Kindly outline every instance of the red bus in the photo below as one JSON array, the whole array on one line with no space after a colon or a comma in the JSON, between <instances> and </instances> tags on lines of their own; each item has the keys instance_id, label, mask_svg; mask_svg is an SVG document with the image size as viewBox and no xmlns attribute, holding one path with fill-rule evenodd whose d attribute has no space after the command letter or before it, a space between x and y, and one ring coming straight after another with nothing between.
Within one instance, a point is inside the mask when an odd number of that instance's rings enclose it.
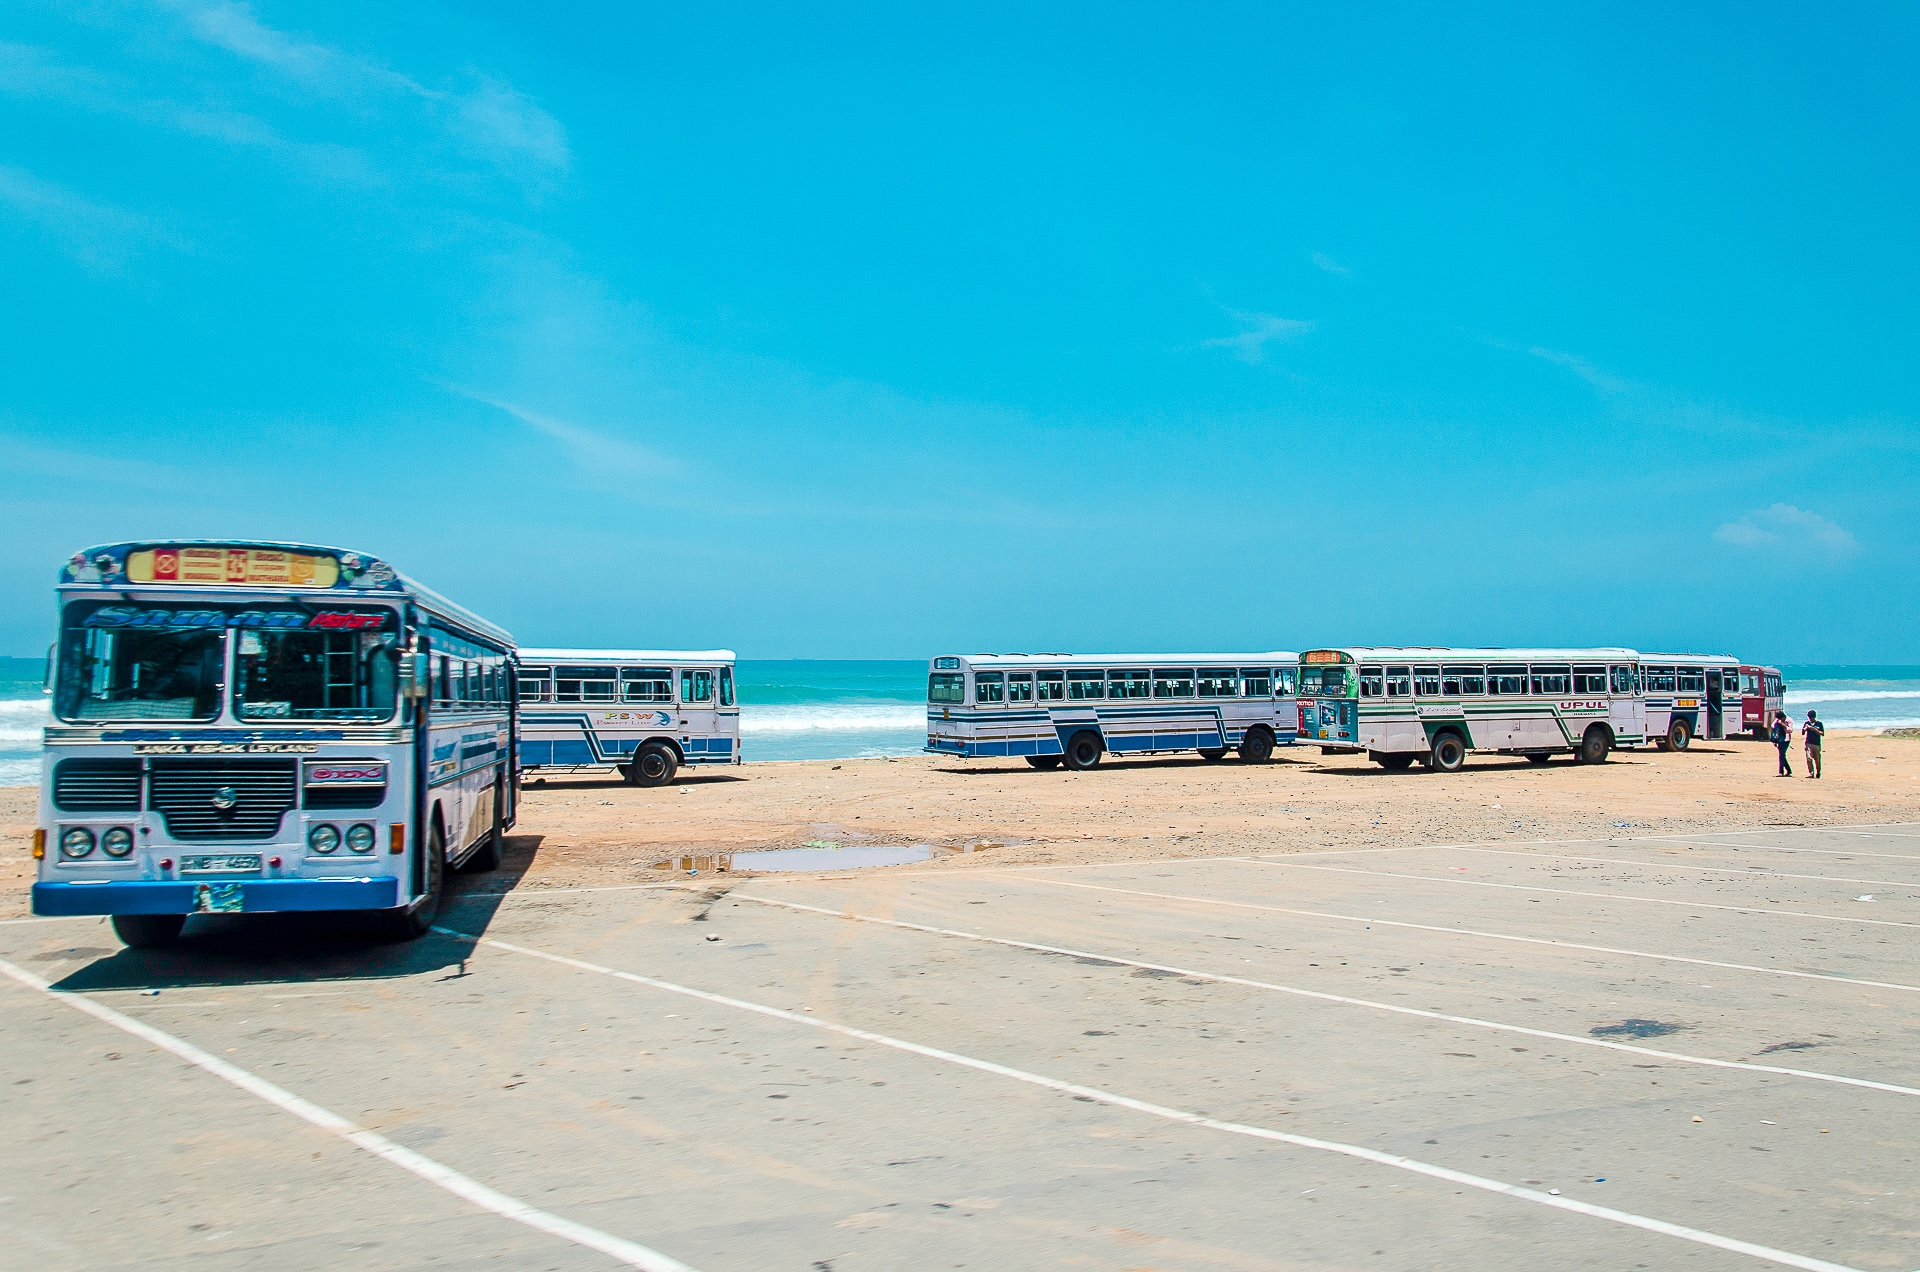
<instances>
[{"instance_id":1,"label":"red bus","mask_svg":"<svg viewBox=\"0 0 1920 1272\"><path fill-rule=\"evenodd\" d=\"M1742 704L1742 725L1755 740L1768 740L1774 712L1782 708L1784 689L1781 671L1777 667L1740 665L1739 675Z\"/></svg>"}]
</instances>

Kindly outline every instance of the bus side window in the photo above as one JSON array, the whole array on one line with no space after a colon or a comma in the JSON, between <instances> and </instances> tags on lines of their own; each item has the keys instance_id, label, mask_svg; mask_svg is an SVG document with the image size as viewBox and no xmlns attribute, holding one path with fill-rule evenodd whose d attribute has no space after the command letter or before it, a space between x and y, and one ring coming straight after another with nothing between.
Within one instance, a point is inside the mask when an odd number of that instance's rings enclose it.
<instances>
[{"instance_id":1,"label":"bus side window","mask_svg":"<svg viewBox=\"0 0 1920 1272\"><path fill-rule=\"evenodd\" d=\"M1098 670L1075 670L1067 672L1067 695L1070 700L1101 699L1106 696L1105 672Z\"/></svg>"},{"instance_id":2,"label":"bus side window","mask_svg":"<svg viewBox=\"0 0 1920 1272\"><path fill-rule=\"evenodd\" d=\"M1272 670L1268 668L1241 668L1240 673L1243 694L1247 697L1270 697L1273 692Z\"/></svg>"},{"instance_id":3,"label":"bus side window","mask_svg":"<svg viewBox=\"0 0 1920 1272\"><path fill-rule=\"evenodd\" d=\"M1383 696L1385 692L1382 668L1378 666L1362 666L1359 670L1359 691L1362 698L1377 698Z\"/></svg>"},{"instance_id":4,"label":"bus side window","mask_svg":"<svg viewBox=\"0 0 1920 1272\"><path fill-rule=\"evenodd\" d=\"M1199 668L1196 674L1196 695L1203 697L1237 697L1239 692L1239 680L1233 668Z\"/></svg>"},{"instance_id":5,"label":"bus side window","mask_svg":"<svg viewBox=\"0 0 1920 1272\"><path fill-rule=\"evenodd\" d=\"M673 673L670 668L650 667L626 667L619 670L622 700L630 702L672 702Z\"/></svg>"},{"instance_id":6,"label":"bus side window","mask_svg":"<svg viewBox=\"0 0 1920 1272\"><path fill-rule=\"evenodd\" d=\"M440 655L438 662L438 673L436 697L436 705L444 706L450 704L452 697L450 659L445 655Z\"/></svg>"},{"instance_id":7,"label":"bus side window","mask_svg":"<svg viewBox=\"0 0 1920 1272\"><path fill-rule=\"evenodd\" d=\"M1487 672L1487 693L1491 696L1522 696L1527 693L1528 685L1527 667L1519 665L1489 666Z\"/></svg>"},{"instance_id":8,"label":"bus side window","mask_svg":"<svg viewBox=\"0 0 1920 1272\"><path fill-rule=\"evenodd\" d=\"M975 702L981 704L1002 702L1004 695L1004 672L982 672L975 673Z\"/></svg>"},{"instance_id":9,"label":"bus side window","mask_svg":"<svg viewBox=\"0 0 1920 1272\"><path fill-rule=\"evenodd\" d=\"M735 704L732 667L721 667L719 674L720 706L731 706Z\"/></svg>"},{"instance_id":10,"label":"bus side window","mask_svg":"<svg viewBox=\"0 0 1920 1272\"><path fill-rule=\"evenodd\" d=\"M524 702L542 702L551 700L552 688L551 671L545 668L522 667L520 671L519 684L519 699Z\"/></svg>"},{"instance_id":11,"label":"bus side window","mask_svg":"<svg viewBox=\"0 0 1920 1272\"><path fill-rule=\"evenodd\" d=\"M712 701L714 674L711 670L698 670L688 669L682 671L682 703L708 703Z\"/></svg>"},{"instance_id":12,"label":"bus side window","mask_svg":"<svg viewBox=\"0 0 1920 1272\"><path fill-rule=\"evenodd\" d=\"M1152 674L1152 696L1156 698L1189 697L1194 696L1194 682L1192 669L1159 669Z\"/></svg>"},{"instance_id":13,"label":"bus side window","mask_svg":"<svg viewBox=\"0 0 1920 1272\"><path fill-rule=\"evenodd\" d=\"M1116 670L1109 673L1109 696L1113 698L1131 699L1136 698L1148 698L1150 691L1150 673L1144 669L1137 670Z\"/></svg>"},{"instance_id":14,"label":"bus side window","mask_svg":"<svg viewBox=\"0 0 1920 1272\"><path fill-rule=\"evenodd\" d=\"M1440 675L1438 666L1421 666L1415 668L1415 696L1430 697L1439 696L1441 692Z\"/></svg>"},{"instance_id":15,"label":"bus side window","mask_svg":"<svg viewBox=\"0 0 1920 1272\"><path fill-rule=\"evenodd\" d=\"M1065 673L1060 671L1042 671L1037 674L1037 696L1040 701L1059 701L1065 698Z\"/></svg>"},{"instance_id":16,"label":"bus side window","mask_svg":"<svg viewBox=\"0 0 1920 1272\"><path fill-rule=\"evenodd\" d=\"M1031 673L1009 673L1007 685L1007 701L1012 702L1031 702L1033 697L1033 677Z\"/></svg>"},{"instance_id":17,"label":"bus side window","mask_svg":"<svg viewBox=\"0 0 1920 1272\"><path fill-rule=\"evenodd\" d=\"M1604 694L1607 690L1606 668L1598 666L1574 666L1573 671L1573 692L1577 694Z\"/></svg>"},{"instance_id":18,"label":"bus side window","mask_svg":"<svg viewBox=\"0 0 1920 1272\"><path fill-rule=\"evenodd\" d=\"M1450 677L1458 677L1458 688L1455 692L1463 696L1481 696L1487 692L1484 669L1479 666L1457 666L1446 668L1446 674Z\"/></svg>"},{"instance_id":19,"label":"bus side window","mask_svg":"<svg viewBox=\"0 0 1920 1272\"><path fill-rule=\"evenodd\" d=\"M1385 688L1387 697L1411 697L1411 671L1409 666L1388 666L1385 670Z\"/></svg>"},{"instance_id":20,"label":"bus side window","mask_svg":"<svg viewBox=\"0 0 1920 1272\"><path fill-rule=\"evenodd\" d=\"M1545 666L1536 665L1532 669L1532 690L1535 695L1559 697L1570 693L1570 672L1567 665Z\"/></svg>"},{"instance_id":21,"label":"bus side window","mask_svg":"<svg viewBox=\"0 0 1920 1272\"><path fill-rule=\"evenodd\" d=\"M1616 665L1611 667L1611 692L1617 696L1629 696L1633 691L1631 674L1628 668Z\"/></svg>"},{"instance_id":22,"label":"bus side window","mask_svg":"<svg viewBox=\"0 0 1920 1272\"><path fill-rule=\"evenodd\" d=\"M1291 667L1275 668L1275 695L1283 697L1294 697L1296 692L1296 682L1297 668Z\"/></svg>"}]
</instances>

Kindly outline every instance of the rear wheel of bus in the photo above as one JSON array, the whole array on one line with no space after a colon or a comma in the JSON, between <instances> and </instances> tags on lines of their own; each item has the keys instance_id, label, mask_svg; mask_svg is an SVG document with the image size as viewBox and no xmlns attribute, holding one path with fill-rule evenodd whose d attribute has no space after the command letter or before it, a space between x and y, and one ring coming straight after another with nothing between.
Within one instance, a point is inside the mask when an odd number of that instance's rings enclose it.
<instances>
[{"instance_id":1,"label":"rear wheel of bus","mask_svg":"<svg viewBox=\"0 0 1920 1272\"><path fill-rule=\"evenodd\" d=\"M1451 732L1441 732L1434 736L1425 763L1433 771L1449 773L1458 772L1464 765L1466 747L1459 735Z\"/></svg>"},{"instance_id":2,"label":"rear wheel of bus","mask_svg":"<svg viewBox=\"0 0 1920 1272\"><path fill-rule=\"evenodd\" d=\"M1219 761L1226 755L1227 748L1223 747L1216 748L1199 748L1198 753L1203 760L1210 762Z\"/></svg>"},{"instance_id":3,"label":"rear wheel of bus","mask_svg":"<svg viewBox=\"0 0 1920 1272\"><path fill-rule=\"evenodd\" d=\"M117 936L128 947L138 949L163 948L174 944L182 932L186 916L178 914L113 915L111 924Z\"/></svg>"},{"instance_id":4,"label":"rear wheel of bus","mask_svg":"<svg viewBox=\"0 0 1920 1272\"><path fill-rule=\"evenodd\" d=\"M646 787L660 786L672 782L677 770L679 760L671 748L659 742L650 742L642 745L635 753L632 761L626 770L627 781L631 784Z\"/></svg>"},{"instance_id":5,"label":"rear wheel of bus","mask_svg":"<svg viewBox=\"0 0 1920 1272\"><path fill-rule=\"evenodd\" d=\"M1687 749L1692 737L1691 728L1685 718L1676 718L1671 721L1666 738L1666 748L1675 751L1683 751Z\"/></svg>"},{"instance_id":6,"label":"rear wheel of bus","mask_svg":"<svg viewBox=\"0 0 1920 1272\"><path fill-rule=\"evenodd\" d=\"M1090 770L1099 763L1104 749L1099 735L1091 731L1083 731L1074 735L1068 742L1063 759L1068 769L1078 771Z\"/></svg>"},{"instance_id":7,"label":"rear wheel of bus","mask_svg":"<svg viewBox=\"0 0 1920 1272\"><path fill-rule=\"evenodd\" d=\"M1034 755L1024 757L1027 764L1035 769L1046 770L1051 770L1059 767L1062 761L1062 757L1053 755Z\"/></svg>"},{"instance_id":8,"label":"rear wheel of bus","mask_svg":"<svg viewBox=\"0 0 1920 1272\"><path fill-rule=\"evenodd\" d=\"M1244 762L1257 763L1267 763L1271 758L1274 750L1275 742L1273 734L1263 726L1256 726L1247 731L1238 749L1239 758Z\"/></svg>"}]
</instances>

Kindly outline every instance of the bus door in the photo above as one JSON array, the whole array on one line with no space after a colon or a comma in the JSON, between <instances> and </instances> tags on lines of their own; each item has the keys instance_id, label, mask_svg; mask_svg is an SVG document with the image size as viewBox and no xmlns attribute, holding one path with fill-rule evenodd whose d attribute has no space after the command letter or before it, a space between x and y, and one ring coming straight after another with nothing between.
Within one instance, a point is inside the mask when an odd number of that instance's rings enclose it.
<instances>
[{"instance_id":1,"label":"bus door","mask_svg":"<svg viewBox=\"0 0 1920 1272\"><path fill-rule=\"evenodd\" d=\"M1634 670L1631 666L1615 664L1609 667L1611 697L1610 722L1617 739L1644 739L1646 730L1645 704L1636 688Z\"/></svg>"},{"instance_id":2,"label":"bus door","mask_svg":"<svg viewBox=\"0 0 1920 1272\"><path fill-rule=\"evenodd\" d=\"M1723 715L1724 706L1723 671L1709 668L1706 674L1706 696L1707 738L1712 739L1722 739L1725 735ZM1734 677L1737 673L1724 673Z\"/></svg>"},{"instance_id":3,"label":"bus door","mask_svg":"<svg viewBox=\"0 0 1920 1272\"><path fill-rule=\"evenodd\" d=\"M680 673L681 689L678 715L682 748L688 759L705 758L710 751L708 740L718 734L717 701L717 668L683 668Z\"/></svg>"}]
</instances>

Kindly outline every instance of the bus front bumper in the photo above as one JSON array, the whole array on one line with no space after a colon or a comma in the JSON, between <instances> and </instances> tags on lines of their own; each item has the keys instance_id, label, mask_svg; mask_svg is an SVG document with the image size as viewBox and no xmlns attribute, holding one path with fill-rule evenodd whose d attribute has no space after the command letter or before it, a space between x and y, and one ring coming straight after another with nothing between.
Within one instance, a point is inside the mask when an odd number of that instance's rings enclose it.
<instances>
[{"instance_id":1,"label":"bus front bumper","mask_svg":"<svg viewBox=\"0 0 1920 1272\"><path fill-rule=\"evenodd\" d=\"M44 916L326 911L394 908L402 903L398 878L377 878L178 881L40 882L32 887L32 912Z\"/></svg>"}]
</instances>

